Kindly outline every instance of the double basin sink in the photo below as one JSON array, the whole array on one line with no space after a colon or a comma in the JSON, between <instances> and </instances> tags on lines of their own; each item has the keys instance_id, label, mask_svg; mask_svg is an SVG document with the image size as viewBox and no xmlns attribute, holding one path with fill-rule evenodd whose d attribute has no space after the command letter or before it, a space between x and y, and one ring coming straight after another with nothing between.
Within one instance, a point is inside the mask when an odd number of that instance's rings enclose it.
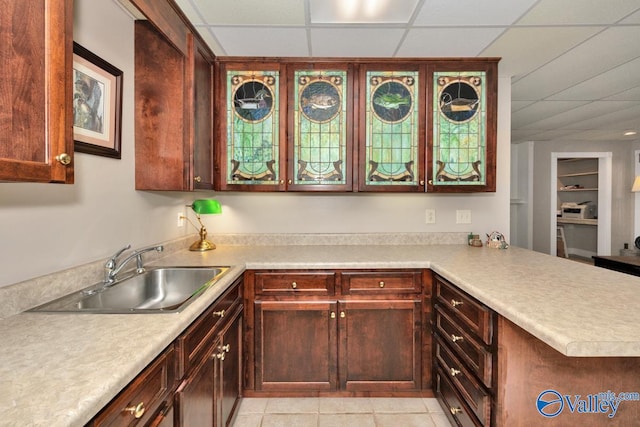
<instances>
[{"instance_id":1,"label":"double basin sink","mask_svg":"<svg viewBox=\"0 0 640 427\"><path fill-rule=\"evenodd\" d=\"M118 313L162 313L179 312L191 303L207 289L214 284L228 271L230 267L160 267L147 269L142 273L123 279L107 286L101 283L34 308L30 311L45 312Z\"/></svg>"}]
</instances>

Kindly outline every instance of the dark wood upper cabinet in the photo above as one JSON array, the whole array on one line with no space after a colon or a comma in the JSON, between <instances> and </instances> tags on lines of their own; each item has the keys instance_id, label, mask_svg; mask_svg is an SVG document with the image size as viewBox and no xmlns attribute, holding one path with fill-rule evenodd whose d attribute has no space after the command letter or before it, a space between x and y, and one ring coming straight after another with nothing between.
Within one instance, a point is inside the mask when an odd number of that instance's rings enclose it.
<instances>
[{"instance_id":1,"label":"dark wood upper cabinet","mask_svg":"<svg viewBox=\"0 0 640 427\"><path fill-rule=\"evenodd\" d=\"M262 191L283 191L286 187L286 136L287 100L286 79L281 64L266 62L221 62L217 71L215 106L216 126L216 155L215 168L219 190Z\"/></svg>"},{"instance_id":2,"label":"dark wood upper cabinet","mask_svg":"<svg viewBox=\"0 0 640 427\"><path fill-rule=\"evenodd\" d=\"M424 92L426 87L424 64L392 62L394 63L364 64L360 67L358 110L358 158L356 169L358 176L358 191L411 192L424 192L424 157L426 121Z\"/></svg>"},{"instance_id":3,"label":"dark wood upper cabinet","mask_svg":"<svg viewBox=\"0 0 640 427\"><path fill-rule=\"evenodd\" d=\"M428 67L427 122L427 192L445 192L450 193L473 192L495 192L496 188L497 97L497 59L463 60L434 63Z\"/></svg>"},{"instance_id":4,"label":"dark wood upper cabinet","mask_svg":"<svg viewBox=\"0 0 640 427\"><path fill-rule=\"evenodd\" d=\"M52 0L22 1L0 0L2 11L0 18L2 67L0 71L0 180L65 183L73 183L73 121L71 104L72 84L72 62L73 6L71 0Z\"/></svg>"},{"instance_id":5,"label":"dark wood upper cabinet","mask_svg":"<svg viewBox=\"0 0 640 427\"><path fill-rule=\"evenodd\" d=\"M199 189L213 189L213 126L214 56L206 45L190 27L181 12L168 3L137 0L132 2L148 20L138 20L135 24L135 98L136 190L149 190L193 191Z\"/></svg>"}]
</instances>

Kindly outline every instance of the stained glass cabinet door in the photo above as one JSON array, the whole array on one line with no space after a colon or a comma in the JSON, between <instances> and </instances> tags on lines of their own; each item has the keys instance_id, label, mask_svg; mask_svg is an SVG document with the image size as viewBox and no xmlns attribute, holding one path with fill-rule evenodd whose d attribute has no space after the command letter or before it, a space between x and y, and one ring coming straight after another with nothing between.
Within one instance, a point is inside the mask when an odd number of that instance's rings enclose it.
<instances>
[{"instance_id":1,"label":"stained glass cabinet door","mask_svg":"<svg viewBox=\"0 0 640 427\"><path fill-rule=\"evenodd\" d=\"M282 124L281 74L279 65L258 67L255 63L249 70L245 64L225 64L223 75L224 79L224 102L218 105L226 105L226 122L222 134L226 142L219 162L223 168L221 190L245 190L268 191L281 190L285 188L284 151L282 147L284 140L284 130Z\"/></svg>"},{"instance_id":2,"label":"stained glass cabinet door","mask_svg":"<svg viewBox=\"0 0 640 427\"><path fill-rule=\"evenodd\" d=\"M420 68L415 66L400 71L398 66L392 70L383 70L363 67L360 74L360 125L358 179L359 191L423 191L424 179L422 162L424 142L424 82L421 78Z\"/></svg>"},{"instance_id":3,"label":"stained glass cabinet door","mask_svg":"<svg viewBox=\"0 0 640 427\"><path fill-rule=\"evenodd\" d=\"M430 119L431 127L429 144L428 173L428 192L495 192L496 144L496 101L495 64L481 64L476 68L468 68L472 71L461 71L435 70L431 75Z\"/></svg>"},{"instance_id":4,"label":"stained glass cabinet door","mask_svg":"<svg viewBox=\"0 0 640 427\"><path fill-rule=\"evenodd\" d=\"M343 68L331 63L326 66L314 64L313 69L291 66L288 75L290 95L288 128L289 132L288 175L287 189L295 191L350 191L352 187L352 104L352 75L350 68Z\"/></svg>"}]
</instances>

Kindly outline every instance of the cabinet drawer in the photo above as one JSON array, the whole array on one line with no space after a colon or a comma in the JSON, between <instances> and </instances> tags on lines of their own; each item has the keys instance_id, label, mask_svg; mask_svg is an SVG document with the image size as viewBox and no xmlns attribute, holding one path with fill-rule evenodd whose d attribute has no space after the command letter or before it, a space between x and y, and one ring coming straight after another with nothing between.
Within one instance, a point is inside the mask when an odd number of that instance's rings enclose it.
<instances>
[{"instance_id":1,"label":"cabinet drawer","mask_svg":"<svg viewBox=\"0 0 640 427\"><path fill-rule=\"evenodd\" d=\"M438 364L444 373L448 376L451 383L458 391L460 395L471 409L482 424L487 425L490 419L490 409L491 411L490 397L483 387L467 369L464 365L442 341L440 337L436 335L435 350L435 355Z\"/></svg>"},{"instance_id":2,"label":"cabinet drawer","mask_svg":"<svg viewBox=\"0 0 640 427\"><path fill-rule=\"evenodd\" d=\"M172 344L111 402L89 425L104 427L127 426L139 423L142 425L150 420L152 416L157 414L158 410L173 387L176 381L175 368L175 352Z\"/></svg>"},{"instance_id":3,"label":"cabinet drawer","mask_svg":"<svg viewBox=\"0 0 640 427\"><path fill-rule=\"evenodd\" d=\"M469 411L461 398L457 393L454 386L449 380L448 376L439 367L436 371L436 393L442 400L444 404L447 416L453 419L453 424L458 426L467 427L484 427Z\"/></svg>"},{"instance_id":4,"label":"cabinet drawer","mask_svg":"<svg viewBox=\"0 0 640 427\"><path fill-rule=\"evenodd\" d=\"M222 319L231 315L237 305L241 304L241 278L233 285L203 314L176 340L180 349L179 366L179 375L181 377L195 364L206 348L210 345L210 341L218 329L218 325Z\"/></svg>"},{"instance_id":5,"label":"cabinet drawer","mask_svg":"<svg viewBox=\"0 0 640 427\"><path fill-rule=\"evenodd\" d=\"M296 294L325 296L334 294L334 289L335 273L331 272L298 272L294 273L276 272L257 272L255 275L255 293L258 295L292 295Z\"/></svg>"},{"instance_id":6,"label":"cabinet drawer","mask_svg":"<svg viewBox=\"0 0 640 427\"><path fill-rule=\"evenodd\" d=\"M421 292L422 286L422 275L420 271L391 271L387 272L383 271L375 272L344 272L341 274L342 278L342 291L344 295L367 293L365 294L380 293L417 293Z\"/></svg>"},{"instance_id":7,"label":"cabinet drawer","mask_svg":"<svg viewBox=\"0 0 640 427\"><path fill-rule=\"evenodd\" d=\"M436 275L435 280L436 288L434 293L436 303L445 306L450 309L455 316L479 338L487 344L491 344L492 340L492 313L489 309L444 280L444 279Z\"/></svg>"},{"instance_id":8,"label":"cabinet drawer","mask_svg":"<svg viewBox=\"0 0 640 427\"><path fill-rule=\"evenodd\" d=\"M446 342L459 358L466 363L472 372L476 374L487 387L491 388L492 358L491 353L471 335L466 332L450 317L437 305L435 313L436 319L435 325L437 333L441 336L442 340Z\"/></svg>"}]
</instances>

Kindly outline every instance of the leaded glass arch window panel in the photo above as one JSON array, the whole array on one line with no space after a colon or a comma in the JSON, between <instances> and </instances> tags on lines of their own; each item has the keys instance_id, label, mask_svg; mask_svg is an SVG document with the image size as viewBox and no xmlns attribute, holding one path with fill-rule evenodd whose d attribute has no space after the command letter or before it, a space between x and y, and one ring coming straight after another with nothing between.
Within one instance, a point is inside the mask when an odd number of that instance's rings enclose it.
<instances>
[{"instance_id":1,"label":"leaded glass arch window panel","mask_svg":"<svg viewBox=\"0 0 640 427\"><path fill-rule=\"evenodd\" d=\"M229 70L227 74L227 92L226 96L227 116L227 184L276 184L280 181L279 148L279 71L235 71Z\"/></svg>"},{"instance_id":2,"label":"leaded glass arch window panel","mask_svg":"<svg viewBox=\"0 0 640 427\"><path fill-rule=\"evenodd\" d=\"M365 180L366 186L414 186L418 184L419 157L418 138L419 126L418 121L419 71L367 71L365 78L365 118L366 136L365 165L367 169Z\"/></svg>"},{"instance_id":3,"label":"leaded glass arch window panel","mask_svg":"<svg viewBox=\"0 0 640 427\"><path fill-rule=\"evenodd\" d=\"M296 70L294 74L293 107L293 173L292 180L294 185L323 185L328 186L347 185L348 174L347 137L347 103L348 91L347 70Z\"/></svg>"},{"instance_id":4,"label":"leaded glass arch window panel","mask_svg":"<svg viewBox=\"0 0 640 427\"><path fill-rule=\"evenodd\" d=\"M483 186L487 184L487 114L486 71L468 72L435 72L433 76L434 94L432 106L433 110L433 131L432 184L439 186Z\"/></svg>"}]
</instances>

